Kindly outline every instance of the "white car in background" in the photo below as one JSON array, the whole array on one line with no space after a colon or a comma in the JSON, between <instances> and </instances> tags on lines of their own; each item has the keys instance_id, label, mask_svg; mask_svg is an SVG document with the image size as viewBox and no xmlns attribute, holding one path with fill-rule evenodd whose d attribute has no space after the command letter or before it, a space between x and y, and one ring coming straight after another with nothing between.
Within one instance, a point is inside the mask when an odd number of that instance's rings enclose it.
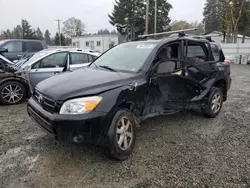
<instances>
[{"instance_id":1,"label":"white car in background","mask_svg":"<svg viewBox=\"0 0 250 188\"><path fill-rule=\"evenodd\" d=\"M19 66L17 73L22 74L25 79L28 80L31 92L32 92L37 84L42 81L52 76L65 72L68 66L72 70L78 69L87 66L101 54L90 50L74 49L46 49L41 51L40 51L31 56L28 56L17 63L16 66Z\"/></svg>"}]
</instances>

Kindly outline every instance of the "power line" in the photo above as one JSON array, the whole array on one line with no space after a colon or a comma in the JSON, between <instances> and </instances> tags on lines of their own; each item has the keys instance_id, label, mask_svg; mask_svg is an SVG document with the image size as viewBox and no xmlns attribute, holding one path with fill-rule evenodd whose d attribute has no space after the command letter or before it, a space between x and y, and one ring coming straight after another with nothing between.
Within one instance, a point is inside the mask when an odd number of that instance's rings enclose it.
<instances>
[{"instance_id":1,"label":"power line","mask_svg":"<svg viewBox=\"0 0 250 188\"><path fill-rule=\"evenodd\" d=\"M146 3L146 17L145 30L145 34L148 34L148 27L149 13L149 0L147 0Z\"/></svg>"},{"instance_id":2,"label":"power line","mask_svg":"<svg viewBox=\"0 0 250 188\"><path fill-rule=\"evenodd\" d=\"M61 20L58 19L54 21L58 22L58 26L59 38L59 46L61 46L61 37L60 24Z\"/></svg>"}]
</instances>

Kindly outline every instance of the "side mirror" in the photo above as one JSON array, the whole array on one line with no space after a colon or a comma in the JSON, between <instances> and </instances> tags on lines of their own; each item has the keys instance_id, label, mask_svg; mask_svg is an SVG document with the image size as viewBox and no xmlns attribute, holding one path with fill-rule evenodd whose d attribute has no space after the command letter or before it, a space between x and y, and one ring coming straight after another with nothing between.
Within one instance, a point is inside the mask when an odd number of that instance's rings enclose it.
<instances>
[{"instance_id":1,"label":"side mirror","mask_svg":"<svg viewBox=\"0 0 250 188\"><path fill-rule=\"evenodd\" d=\"M158 65L157 69L156 74L171 74L175 69L175 62L171 61L162 61L158 63Z\"/></svg>"},{"instance_id":2,"label":"side mirror","mask_svg":"<svg viewBox=\"0 0 250 188\"><path fill-rule=\"evenodd\" d=\"M2 48L0 49L0 53L3 53L8 52L8 49Z\"/></svg>"}]
</instances>

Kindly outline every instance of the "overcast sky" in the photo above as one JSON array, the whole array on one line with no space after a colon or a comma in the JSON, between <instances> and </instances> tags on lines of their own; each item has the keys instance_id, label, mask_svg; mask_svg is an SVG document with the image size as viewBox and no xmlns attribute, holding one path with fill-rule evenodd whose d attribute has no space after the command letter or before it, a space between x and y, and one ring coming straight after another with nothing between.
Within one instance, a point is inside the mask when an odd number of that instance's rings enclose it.
<instances>
[{"instance_id":1,"label":"overcast sky","mask_svg":"<svg viewBox=\"0 0 250 188\"><path fill-rule=\"evenodd\" d=\"M47 28L53 35L57 30L57 24L55 20L59 19L63 21L70 17L75 17L81 19L85 23L87 32L95 32L99 29L107 28L110 30L114 28L109 23L107 14L112 12L113 6L113 0L0 0L0 31L2 30L11 29L18 24L20 24L21 19L27 19L34 28L39 27L44 32ZM205 0L167 0L172 4L173 8L170 13L171 20L180 20L195 21L195 20L202 21L202 14L205 2Z\"/></svg>"}]
</instances>

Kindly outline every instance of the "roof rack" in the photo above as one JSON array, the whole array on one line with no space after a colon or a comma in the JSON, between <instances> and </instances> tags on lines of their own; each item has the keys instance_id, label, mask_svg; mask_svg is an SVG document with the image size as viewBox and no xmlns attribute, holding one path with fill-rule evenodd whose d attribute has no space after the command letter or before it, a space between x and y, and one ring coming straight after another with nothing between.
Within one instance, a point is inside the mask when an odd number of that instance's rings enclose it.
<instances>
[{"instance_id":1,"label":"roof rack","mask_svg":"<svg viewBox=\"0 0 250 188\"><path fill-rule=\"evenodd\" d=\"M216 35L194 35L191 37L198 39L205 39L209 41L210 42L215 42L213 39L212 41L212 37L221 36L220 34Z\"/></svg>"},{"instance_id":2,"label":"roof rack","mask_svg":"<svg viewBox=\"0 0 250 188\"><path fill-rule=\"evenodd\" d=\"M185 32L190 31L194 31L198 29L196 28L192 28L190 29L178 30L174 31L164 32L151 34L139 35L138 38L151 37L161 36L164 35L168 35L176 33L179 33L180 36L184 36L183 35L185 36Z\"/></svg>"}]
</instances>

